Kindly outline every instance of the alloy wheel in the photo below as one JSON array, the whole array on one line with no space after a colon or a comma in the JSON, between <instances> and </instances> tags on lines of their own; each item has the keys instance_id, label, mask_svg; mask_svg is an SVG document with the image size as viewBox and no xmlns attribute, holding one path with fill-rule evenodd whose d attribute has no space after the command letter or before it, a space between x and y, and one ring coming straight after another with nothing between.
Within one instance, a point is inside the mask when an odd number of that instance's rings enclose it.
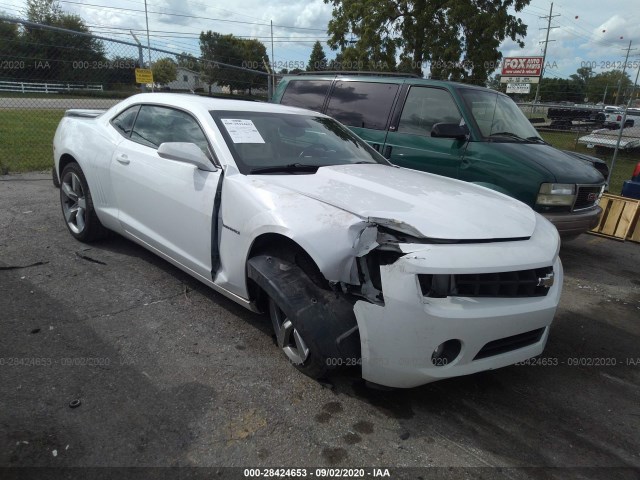
<instances>
[{"instance_id":1,"label":"alloy wheel","mask_svg":"<svg viewBox=\"0 0 640 480\"><path fill-rule=\"evenodd\" d=\"M291 321L277 305L271 300L270 302L271 316L278 345L281 348L292 363L297 365L301 365L306 361L309 356L309 349L300 334Z\"/></svg>"},{"instance_id":2,"label":"alloy wheel","mask_svg":"<svg viewBox=\"0 0 640 480\"><path fill-rule=\"evenodd\" d=\"M65 174L61 184L61 193L63 214L68 226L72 232L79 234L83 232L86 226L86 199L84 190L80 179L75 172L70 171Z\"/></svg>"}]
</instances>

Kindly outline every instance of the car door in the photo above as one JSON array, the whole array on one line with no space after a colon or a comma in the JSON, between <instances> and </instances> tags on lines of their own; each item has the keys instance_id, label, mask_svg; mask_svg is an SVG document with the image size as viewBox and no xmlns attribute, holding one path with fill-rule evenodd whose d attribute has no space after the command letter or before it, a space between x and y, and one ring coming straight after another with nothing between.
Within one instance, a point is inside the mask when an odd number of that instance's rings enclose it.
<instances>
[{"instance_id":1,"label":"car door","mask_svg":"<svg viewBox=\"0 0 640 480\"><path fill-rule=\"evenodd\" d=\"M196 144L212 159L212 153L204 133L196 119L188 113L178 109L153 105L142 105L136 118L130 136L124 139L116 148L111 165L111 177L118 208L119 221L126 232L197 274L211 281L211 251L212 217L217 186L222 170L212 172L200 170L193 165L159 157L157 147L164 142L191 142Z\"/></svg>"},{"instance_id":2,"label":"car door","mask_svg":"<svg viewBox=\"0 0 640 480\"><path fill-rule=\"evenodd\" d=\"M466 140L431 137L431 131L435 123L450 123L461 124L463 118L452 96L446 89L433 87L419 86L411 86L408 92L403 105L398 106L402 110L396 125L392 122L383 151L384 156L397 165L404 167L428 172L450 177L457 178L461 161L467 144Z\"/></svg>"}]
</instances>

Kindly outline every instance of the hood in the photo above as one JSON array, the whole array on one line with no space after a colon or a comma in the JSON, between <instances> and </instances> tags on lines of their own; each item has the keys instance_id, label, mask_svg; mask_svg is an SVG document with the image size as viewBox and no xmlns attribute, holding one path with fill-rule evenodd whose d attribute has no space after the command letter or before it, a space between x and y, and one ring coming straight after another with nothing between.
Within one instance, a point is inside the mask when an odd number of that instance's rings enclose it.
<instances>
[{"instance_id":1,"label":"hood","mask_svg":"<svg viewBox=\"0 0 640 480\"><path fill-rule=\"evenodd\" d=\"M563 150L564 153L568 155L576 158L588 165L593 166L602 176L604 182L608 177L609 170L606 162L596 157L584 154L578 152L574 152Z\"/></svg>"},{"instance_id":2,"label":"hood","mask_svg":"<svg viewBox=\"0 0 640 480\"><path fill-rule=\"evenodd\" d=\"M464 182L422 172L377 164L359 164L322 167L315 174L303 175L271 175L263 177L265 181L344 210L367 220L414 236L448 240L484 240L531 237L536 225L536 214L525 204L494 191Z\"/></svg>"},{"instance_id":3,"label":"hood","mask_svg":"<svg viewBox=\"0 0 640 480\"><path fill-rule=\"evenodd\" d=\"M546 144L508 142L502 143L495 142L491 145L502 154L511 158L535 163L545 169L554 176L557 183L589 184L601 184L603 181L601 174L590 165L584 162L579 160L574 156Z\"/></svg>"}]
</instances>

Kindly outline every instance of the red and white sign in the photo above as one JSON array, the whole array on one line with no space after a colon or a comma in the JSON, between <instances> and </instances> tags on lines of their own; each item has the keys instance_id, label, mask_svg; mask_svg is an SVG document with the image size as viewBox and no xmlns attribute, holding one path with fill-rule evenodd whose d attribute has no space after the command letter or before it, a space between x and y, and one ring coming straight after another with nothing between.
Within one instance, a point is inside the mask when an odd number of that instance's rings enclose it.
<instances>
[{"instance_id":1,"label":"red and white sign","mask_svg":"<svg viewBox=\"0 0 640 480\"><path fill-rule=\"evenodd\" d=\"M503 60L501 76L520 76L539 77L541 74L543 63L543 57L508 57Z\"/></svg>"}]
</instances>

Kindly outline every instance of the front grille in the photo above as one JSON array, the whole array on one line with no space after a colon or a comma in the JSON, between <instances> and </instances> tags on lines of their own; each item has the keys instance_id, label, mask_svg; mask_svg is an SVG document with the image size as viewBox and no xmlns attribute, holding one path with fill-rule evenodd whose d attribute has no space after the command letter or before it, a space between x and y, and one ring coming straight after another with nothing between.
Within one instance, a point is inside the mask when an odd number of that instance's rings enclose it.
<instances>
[{"instance_id":1,"label":"front grille","mask_svg":"<svg viewBox=\"0 0 640 480\"><path fill-rule=\"evenodd\" d=\"M532 331L492 341L486 344L478 353L475 357L474 360L490 357L522 348L535 344L540 340L544 332L545 328L542 328Z\"/></svg>"},{"instance_id":2,"label":"front grille","mask_svg":"<svg viewBox=\"0 0 640 480\"><path fill-rule=\"evenodd\" d=\"M506 297L510 298L546 296L552 283L553 273L553 266L534 269L508 272L473 274L443 275L444 274L432 275L422 274L418 275L421 288L424 296L434 298L442 298L450 296L471 297Z\"/></svg>"},{"instance_id":3,"label":"front grille","mask_svg":"<svg viewBox=\"0 0 640 480\"><path fill-rule=\"evenodd\" d=\"M575 203L573 208L574 210L585 209L596 205L599 199L601 190L601 186L579 186L578 189Z\"/></svg>"}]
</instances>

